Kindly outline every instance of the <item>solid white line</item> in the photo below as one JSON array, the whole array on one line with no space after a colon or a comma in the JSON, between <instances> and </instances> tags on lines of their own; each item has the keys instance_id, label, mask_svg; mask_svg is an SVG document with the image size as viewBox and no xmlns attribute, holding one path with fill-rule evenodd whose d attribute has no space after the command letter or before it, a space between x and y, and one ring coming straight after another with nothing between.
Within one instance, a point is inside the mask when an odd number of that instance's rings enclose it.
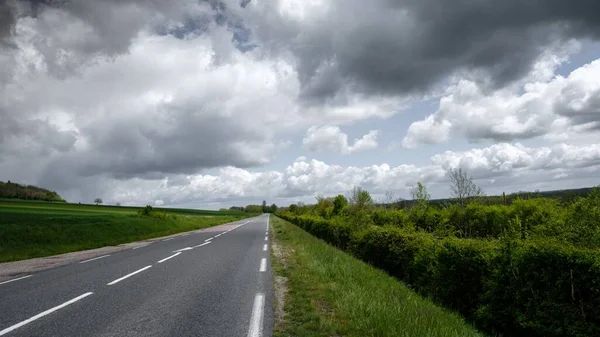
<instances>
[{"instance_id":1,"label":"solid white line","mask_svg":"<svg viewBox=\"0 0 600 337\"><path fill-rule=\"evenodd\" d=\"M262 258L261 260L260 267L259 271L262 272L266 272L267 265L267 261L266 258Z\"/></svg>"},{"instance_id":2,"label":"solid white line","mask_svg":"<svg viewBox=\"0 0 600 337\"><path fill-rule=\"evenodd\" d=\"M31 277L32 276L34 275L26 275L28 276L18 277L20 278L11 279L6 281L0 282L0 285L8 283L19 280Z\"/></svg>"},{"instance_id":3,"label":"solid white line","mask_svg":"<svg viewBox=\"0 0 600 337\"><path fill-rule=\"evenodd\" d=\"M165 242L163 241L168 241L174 239L172 236L171 238L168 238L161 241Z\"/></svg>"},{"instance_id":4,"label":"solid white line","mask_svg":"<svg viewBox=\"0 0 600 337\"><path fill-rule=\"evenodd\" d=\"M180 252L177 253L173 255L163 259L157 262L160 263L161 263L170 259L177 256L178 255L182 253Z\"/></svg>"},{"instance_id":5,"label":"solid white line","mask_svg":"<svg viewBox=\"0 0 600 337\"><path fill-rule=\"evenodd\" d=\"M268 248L267 244L264 244L263 251L267 251L268 249Z\"/></svg>"},{"instance_id":6,"label":"solid white line","mask_svg":"<svg viewBox=\"0 0 600 337\"><path fill-rule=\"evenodd\" d=\"M192 248L196 248L204 246L209 244L212 242L206 242L204 243L196 246L190 247Z\"/></svg>"},{"instance_id":7,"label":"solid white line","mask_svg":"<svg viewBox=\"0 0 600 337\"><path fill-rule=\"evenodd\" d=\"M94 258L79 262L81 263L85 263L99 259L104 258L110 256L110 254L106 254L108 255L101 256Z\"/></svg>"},{"instance_id":8,"label":"solid white line","mask_svg":"<svg viewBox=\"0 0 600 337\"><path fill-rule=\"evenodd\" d=\"M210 238L205 240L204 242L207 242L213 239L213 237Z\"/></svg>"},{"instance_id":9,"label":"solid white line","mask_svg":"<svg viewBox=\"0 0 600 337\"><path fill-rule=\"evenodd\" d=\"M14 330L34 321L53 312L58 310L84 298L88 296L93 294L93 292L88 292L64 303L58 306L52 308L34 316L30 318L12 326L1 331L0 332L0 336L4 335Z\"/></svg>"},{"instance_id":10,"label":"solid white line","mask_svg":"<svg viewBox=\"0 0 600 337\"><path fill-rule=\"evenodd\" d=\"M106 285L113 285L121 281L134 275L152 267L152 265L150 265L124 276L109 283Z\"/></svg>"},{"instance_id":11,"label":"solid white line","mask_svg":"<svg viewBox=\"0 0 600 337\"><path fill-rule=\"evenodd\" d=\"M263 330L263 317L265 297L263 293L258 293L255 297L249 328L248 333L248 337L261 337Z\"/></svg>"}]
</instances>

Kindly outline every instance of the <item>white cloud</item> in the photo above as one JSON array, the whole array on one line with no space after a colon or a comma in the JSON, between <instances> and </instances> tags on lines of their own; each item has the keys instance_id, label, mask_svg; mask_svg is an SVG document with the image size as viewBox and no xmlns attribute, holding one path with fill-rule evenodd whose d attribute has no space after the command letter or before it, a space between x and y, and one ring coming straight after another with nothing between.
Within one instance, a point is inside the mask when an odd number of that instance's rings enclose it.
<instances>
[{"instance_id":1,"label":"white cloud","mask_svg":"<svg viewBox=\"0 0 600 337\"><path fill-rule=\"evenodd\" d=\"M378 145L377 138L379 134L379 130L371 130L360 138L355 139L351 146L348 142L348 135L342 132L340 128L336 126L325 125L320 127L314 126L308 129L305 137L303 141L304 148L313 152L335 152L345 154L375 149Z\"/></svg>"},{"instance_id":2,"label":"white cloud","mask_svg":"<svg viewBox=\"0 0 600 337\"><path fill-rule=\"evenodd\" d=\"M425 183L435 197L448 197L446 170L461 167L466 169L484 189L488 194L524 190L568 188L598 184L597 178L600 171L600 145L575 146L563 144L552 147L531 148L518 144L501 143L489 147L460 152L447 151L432 157L430 165L421 166L411 165L391 166L387 164L364 166L344 166L328 164L322 161L300 157L282 171L251 172L243 169L228 167L220 169L216 175L193 175L180 178L175 177L158 180L139 180L121 183L114 188L114 193L107 199L130 204L159 199L170 205L213 202L225 205L257 203L265 199L283 204L300 200L313 201L316 195L333 195L346 192L355 186L362 186L374 194L380 194L389 189L395 190L399 196L409 197L409 187L420 181Z\"/></svg>"},{"instance_id":3,"label":"white cloud","mask_svg":"<svg viewBox=\"0 0 600 337\"><path fill-rule=\"evenodd\" d=\"M411 124L403 141L403 147L413 148L423 144L441 143L448 140L452 135L463 136L472 141L488 140L499 141L508 141L543 136L549 140L563 141L578 137L582 133L597 132L600 128L600 58L575 70L566 77L558 76L548 79L548 68L554 69L557 63L546 62L544 66L540 65L527 80L536 79L540 81L522 83L490 92L473 81L463 79L447 90L447 95L440 99L440 108L433 114L420 121Z\"/></svg>"}]
</instances>

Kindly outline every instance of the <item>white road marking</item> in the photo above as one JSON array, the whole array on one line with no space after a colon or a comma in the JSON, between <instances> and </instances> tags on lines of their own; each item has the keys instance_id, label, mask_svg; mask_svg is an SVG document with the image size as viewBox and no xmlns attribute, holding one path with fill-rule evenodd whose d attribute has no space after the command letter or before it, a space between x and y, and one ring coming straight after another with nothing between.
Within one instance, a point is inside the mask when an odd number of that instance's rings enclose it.
<instances>
[{"instance_id":1,"label":"white road marking","mask_svg":"<svg viewBox=\"0 0 600 337\"><path fill-rule=\"evenodd\" d=\"M263 251L267 251L268 249L268 248L267 244L264 244Z\"/></svg>"},{"instance_id":2,"label":"white road marking","mask_svg":"<svg viewBox=\"0 0 600 337\"><path fill-rule=\"evenodd\" d=\"M187 247L182 249L181 249L173 251L172 251L173 253L178 252L190 250L194 249L191 247Z\"/></svg>"},{"instance_id":3,"label":"white road marking","mask_svg":"<svg viewBox=\"0 0 600 337\"><path fill-rule=\"evenodd\" d=\"M265 241L268 241L268 236L265 236Z\"/></svg>"},{"instance_id":4,"label":"white road marking","mask_svg":"<svg viewBox=\"0 0 600 337\"><path fill-rule=\"evenodd\" d=\"M150 265L124 276L109 283L106 285L113 285L121 281L130 277L143 271L152 267L152 265Z\"/></svg>"},{"instance_id":5,"label":"white road marking","mask_svg":"<svg viewBox=\"0 0 600 337\"><path fill-rule=\"evenodd\" d=\"M181 252L177 252L177 253L173 255L163 259L157 262L160 263L161 263L168 260L181 254Z\"/></svg>"},{"instance_id":6,"label":"white road marking","mask_svg":"<svg viewBox=\"0 0 600 337\"><path fill-rule=\"evenodd\" d=\"M171 238L168 238L161 241L165 242L163 241L168 241L174 239L172 236Z\"/></svg>"},{"instance_id":7,"label":"white road marking","mask_svg":"<svg viewBox=\"0 0 600 337\"><path fill-rule=\"evenodd\" d=\"M30 318L19 323L0 331L0 336L4 335L13 331L14 330L19 328L40 318L60 309L76 302L88 296L93 294L92 292L88 292L75 298L68 301L58 306L52 308L34 316Z\"/></svg>"},{"instance_id":8,"label":"white road marking","mask_svg":"<svg viewBox=\"0 0 600 337\"><path fill-rule=\"evenodd\" d=\"M221 236L223 234L218 234L214 237L216 238Z\"/></svg>"},{"instance_id":9,"label":"white road marking","mask_svg":"<svg viewBox=\"0 0 600 337\"><path fill-rule=\"evenodd\" d=\"M262 258L261 260L260 267L259 271L262 272L266 272L267 265L267 261L266 258Z\"/></svg>"},{"instance_id":10,"label":"white road marking","mask_svg":"<svg viewBox=\"0 0 600 337\"><path fill-rule=\"evenodd\" d=\"M0 285L8 283L15 281L20 280L31 277L32 276L34 275L26 275L28 276L18 277L20 278L11 279L6 281L0 282Z\"/></svg>"},{"instance_id":11,"label":"white road marking","mask_svg":"<svg viewBox=\"0 0 600 337\"><path fill-rule=\"evenodd\" d=\"M213 239L213 237L207 239L203 242L207 242Z\"/></svg>"},{"instance_id":12,"label":"white road marking","mask_svg":"<svg viewBox=\"0 0 600 337\"><path fill-rule=\"evenodd\" d=\"M249 328L247 337L261 337L263 332L263 318L265 298L264 294L258 293L255 297Z\"/></svg>"},{"instance_id":13,"label":"white road marking","mask_svg":"<svg viewBox=\"0 0 600 337\"><path fill-rule=\"evenodd\" d=\"M132 248L135 249L133 250L145 247L149 245L149 244L145 245Z\"/></svg>"},{"instance_id":14,"label":"white road marking","mask_svg":"<svg viewBox=\"0 0 600 337\"><path fill-rule=\"evenodd\" d=\"M83 261L79 262L81 263L85 263L96 260L104 258L110 256L110 254L106 254L108 255L105 255L97 257Z\"/></svg>"},{"instance_id":15,"label":"white road marking","mask_svg":"<svg viewBox=\"0 0 600 337\"><path fill-rule=\"evenodd\" d=\"M204 243L196 246L190 247L192 248L196 248L204 246L209 244L212 242L206 242Z\"/></svg>"}]
</instances>

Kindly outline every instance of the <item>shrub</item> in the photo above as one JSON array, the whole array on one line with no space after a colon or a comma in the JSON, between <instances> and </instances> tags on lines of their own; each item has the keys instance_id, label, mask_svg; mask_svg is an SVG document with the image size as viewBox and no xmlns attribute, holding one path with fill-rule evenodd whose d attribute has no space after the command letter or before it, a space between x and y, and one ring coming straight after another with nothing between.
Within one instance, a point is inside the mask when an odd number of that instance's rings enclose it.
<instances>
[{"instance_id":1,"label":"shrub","mask_svg":"<svg viewBox=\"0 0 600 337\"><path fill-rule=\"evenodd\" d=\"M408 216L405 211L399 210L379 209L374 212L372 216L372 220L375 225L380 226L384 226L388 225L397 227L401 228L407 226L409 223Z\"/></svg>"},{"instance_id":2,"label":"shrub","mask_svg":"<svg viewBox=\"0 0 600 337\"><path fill-rule=\"evenodd\" d=\"M582 249L546 240L520 240L511 235L504 235L502 240L481 240L450 238L436 239L431 234L389 226L362 226L345 223L346 218L338 218L334 221L305 216L299 217L285 212L281 217L299 226L310 233L346 251L402 280L419 292L450 308L457 310L480 328L495 335L508 336L600 336L600 251ZM481 212L478 208L473 208L477 215L465 217L476 219L504 216L505 210L499 209ZM436 217L440 213L424 208L416 208L424 219ZM521 227L520 221L510 221ZM508 226L505 232L516 230ZM526 219L535 219L524 214Z\"/></svg>"}]
</instances>

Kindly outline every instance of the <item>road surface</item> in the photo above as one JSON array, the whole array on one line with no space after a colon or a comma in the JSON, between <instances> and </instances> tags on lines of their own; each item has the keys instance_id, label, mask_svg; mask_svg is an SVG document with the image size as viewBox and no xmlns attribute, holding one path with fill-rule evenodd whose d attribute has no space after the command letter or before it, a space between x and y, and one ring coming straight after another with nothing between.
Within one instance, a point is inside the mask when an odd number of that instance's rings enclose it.
<instances>
[{"instance_id":1,"label":"road surface","mask_svg":"<svg viewBox=\"0 0 600 337\"><path fill-rule=\"evenodd\" d=\"M216 227L208 231L196 232L156 242L140 248L131 249L60 267L0 283L0 336L221 336L248 336L252 337L271 336L273 321L272 305L273 301L272 274L270 267L268 229L268 214Z\"/></svg>"}]
</instances>

